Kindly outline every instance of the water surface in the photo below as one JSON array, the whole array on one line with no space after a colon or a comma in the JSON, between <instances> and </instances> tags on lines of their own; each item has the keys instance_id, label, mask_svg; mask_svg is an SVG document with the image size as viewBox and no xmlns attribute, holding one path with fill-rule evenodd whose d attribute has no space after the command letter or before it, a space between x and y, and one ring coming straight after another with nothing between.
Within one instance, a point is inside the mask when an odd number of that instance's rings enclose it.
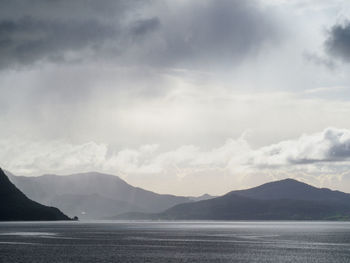
<instances>
[{"instance_id":1,"label":"water surface","mask_svg":"<svg viewBox=\"0 0 350 263\"><path fill-rule=\"evenodd\" d=\"M294 262L341 263L350 262L350 222L202 222L134 222L97 221L93 222L30 222L0 223L0 263L60 262L165 262Z\"/></svg>"}]
</instances>

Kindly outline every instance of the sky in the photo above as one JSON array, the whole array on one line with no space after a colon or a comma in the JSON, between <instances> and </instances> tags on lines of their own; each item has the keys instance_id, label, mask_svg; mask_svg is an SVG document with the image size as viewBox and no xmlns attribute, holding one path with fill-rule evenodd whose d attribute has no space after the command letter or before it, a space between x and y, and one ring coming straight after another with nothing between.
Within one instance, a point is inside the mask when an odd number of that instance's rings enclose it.
<instances>
[{"instance_id":1,"label":"sky","mask_svg":"<svg viewBox=\"0 0 350 263\"><path fill-rule=\"evenodd\" d=\"M81 172L96 171L117 175L129 183L152 191L182 195L223 194L231 190L252 187L265 182L287 178L294 178L313 185L350 192L350 2L346 0L140 0L35 0L31 1L11 0L0 0L0 166L16 175L37 176L50 173L64 175Z\"/></svg>"}]
</instances>

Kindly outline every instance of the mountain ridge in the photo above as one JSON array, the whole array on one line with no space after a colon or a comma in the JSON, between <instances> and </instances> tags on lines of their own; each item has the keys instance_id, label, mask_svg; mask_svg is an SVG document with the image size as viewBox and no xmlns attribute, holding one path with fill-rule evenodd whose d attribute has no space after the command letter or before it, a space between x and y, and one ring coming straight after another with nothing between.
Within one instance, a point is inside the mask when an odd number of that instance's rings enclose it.
<instances>
[{"instance_id":1,"label":"mountain ridge","mask_svg":"<svg viewBox=\"0 0 350 263\"><path fill-rule=\"evenodd\" d=\"M56 175L50 174L34 177L29 177L10 175L10 179L25 193L34 200L49 205L54 205L59 207L66 213L70 215L77 215L83 219L97 219L112 216L116 214L134 211L143 212L160 212L177 204L193 201L189 197L185 197L165 194L160 194L137 187L132 186L117 176L95 172L88 172L86 173L80 173L69 175ZM75 207L62 206L63 201L62 198L65 198L66 202L77 203ZM111 202L101 203L101 198L113 200L117 203L121 204L119 207ZM85 203L77 202L80 196L89 196ZM70 196L70 201L66 198ZM101 205L97 206L98 201ZM101 197L93 196L95 194Z\"/></svg>"},{"instance_id":2,"label":"mountain ridge","mask_svg":"<svg viewBox=\"0 0 350 263\"><path fill-rule=\"evenodd\" d=\"M285 179L266 183L259 186L248 189L240 190L235 190L228 193L226 195L236 194L241 196L254 198L257 199L269 200L280 199L290 199L301 200L320 201L324 200L331 201L329 200L340 201L346 199L346 201L350 201L350 194L346 193L336 190L332 190L328 188L319 188L297 180L290 178Z\"/></svg>"},{"instance_id":3,"label":"mountain ridge","mask_svg":"<svg viewBox=\"0 0 350 263\"><path fill-rule=\"evenodd\" d=\"M188 220L337 220L350 220L350 194L323 188L319 188L291 179L267 183L250 189L232 191L222 196L211 199L177 205L158 214L126 214L119 216L119 219L143 219ZM272 189L281 191L271 193ZM297 195L291 195L295 189Z\"/></svg>"}]
</instances>

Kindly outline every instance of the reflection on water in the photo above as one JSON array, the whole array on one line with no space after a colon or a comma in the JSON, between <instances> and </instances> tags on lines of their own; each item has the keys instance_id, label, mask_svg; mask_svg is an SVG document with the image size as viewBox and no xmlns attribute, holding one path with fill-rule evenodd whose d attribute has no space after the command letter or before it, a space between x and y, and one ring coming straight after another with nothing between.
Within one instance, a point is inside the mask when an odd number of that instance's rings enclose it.
<instances>
[{"instance_id":1,"label":"reflection on water","mask_svg":"<svg viewBox=\"0 0 350 263\"><path fill-rule=\"evenodd\" d=\"M344 222L126 222L98 221L96 222L58 222L0 223L0 262L96 262L326 262L349 262L350 256L350 223Z\"/></svg>"},{"instance_id":2,"label":"reflection on water","mask_svg":"<svg viewBox=\"0 0 350 263\"><path fill-rule=\"evenodd\" d=\"M55 236L56 234L57 233L42 232L3 232L5 233L0 233L0 235L11 236L42 236L40 237Z\"/></svg>"}]
</instances>

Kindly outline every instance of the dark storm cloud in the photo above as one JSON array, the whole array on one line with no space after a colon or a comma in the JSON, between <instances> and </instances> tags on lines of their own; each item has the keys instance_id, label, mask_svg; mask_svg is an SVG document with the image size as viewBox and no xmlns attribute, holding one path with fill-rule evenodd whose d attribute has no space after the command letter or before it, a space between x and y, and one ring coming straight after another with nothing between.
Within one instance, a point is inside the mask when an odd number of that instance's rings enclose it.
<instances>
[{"instance_id":1,"label":"dark storm cloud","mask_svg":"<svg viewBox=\"0 0 350 263\"><path fill-rule=\"evenodd\" d=\"M345 62L350 62L350 23L346 22L345 24L338 24L333 26L329 32L328 38L325 43L325 45L327 52L331 55L344 61Z\"/></svg>"},{"instance_id":2,"label":"dark storm cloud","mask_svg":"<svg viewBox=\"0 0 350 263\"><path fill-rule=\"evenodd\" d=\"M32 64L36 62L49 60L55 62L94 58L105 59L114 63L126 65L168 66L195 67L235 65L247 56L258 53L262 46L267 43L277 42L279 33L271 15L268 11L264 10L254 1L223 0L183 1L97 1L68 1L64 0L52 1L44 1L36 0L31 2L21 1L0 1L0 55L2 68Z\"/></svg>"},{"instance_id":3,"label":"dark storm cloud","mask_svg":"<svg viewBox=\"0 0 350 263\"><path fill-rule=\"evenodd\" d=\"M223 0L219 1L209 0L201 1L189 1L184 4L167 9L166 15L163 16L163 37L164 43L163 50L159 49L162 55L158 58L168 63L169 61L177 63L181 66L189 65L194 66L224 67L237 64L240 61L250 55L258 53L263 45L268 43L275 44L278 40L280 33L271 13L264 10L254 1Z\"/></svg>"},{"instance_id":4,"label":"dark storm cloud","mask_svg":"<svg viewBox=\"0 0 350 263\"><path fill-rule=\"evenodd\" d=\"M0 66L4 67L14 65L27 65L45 59L56 61L61 61L65 60L65 53L71 51L75 51L86 48L99 49L105 40L110 38L117 33L117 29L108 25L104 25L96 21L68 21L64 22L60 21L42 21L28 16L17 21L4 20L0 22L0 52L1 62Z\"/></svg>"},{"instance_id":5,"label":"dark storm cloud","mask_svg":"<svg viewBox=\"0 0 350 263\"><path fill-rule=\"evenodd\" d=\"M160 26L160 22L158 18L157 17L153 17L153 18L139 20L134 23L131 28L131 32L136 35L144 35L155 30Z\"/></svg>"},{"instance_id":6,"label":"dark storm cloud","mask_svg":"<svg viewBox=\"0 0 350 263\"><path fill-rule=\"evenodd\" d=\"M0 17L3 19L18 19L24 16L32 16L43 19L51 19L55 20L59 19L63 20L75 18L76 19L87 19L85 18L106 20L114 16L120 18L125 18L125 13L129 10L133 10L137 12L145 5L148 5L151 0L102 0L98 1L94 0L33 0L29 1L17 0L0 0L1 9L0 10Z\"/></svg>"},{"instance_id":7,"label":"dark storm cloud","mask_svg":"<svg viewBox=\"0 0 350 263\"><path fill-rule=\"evenodd\" d=\"M60 62L85 59L93 55L103 55L107 45L114 46L113 51L116 55L123 45L119 44L133 38L133 34L139 34L153 26L152 20L140 19L132 30L122 21L135 12L139 12L139 7L149 2L119 0L113 1L92 1L68 1L64 0L52 1L35 0L30 2L22 1L10 1L2 0L0 4L0 67L5 68L28 65L41 61Z\"/></svg>"}]
</instances>

